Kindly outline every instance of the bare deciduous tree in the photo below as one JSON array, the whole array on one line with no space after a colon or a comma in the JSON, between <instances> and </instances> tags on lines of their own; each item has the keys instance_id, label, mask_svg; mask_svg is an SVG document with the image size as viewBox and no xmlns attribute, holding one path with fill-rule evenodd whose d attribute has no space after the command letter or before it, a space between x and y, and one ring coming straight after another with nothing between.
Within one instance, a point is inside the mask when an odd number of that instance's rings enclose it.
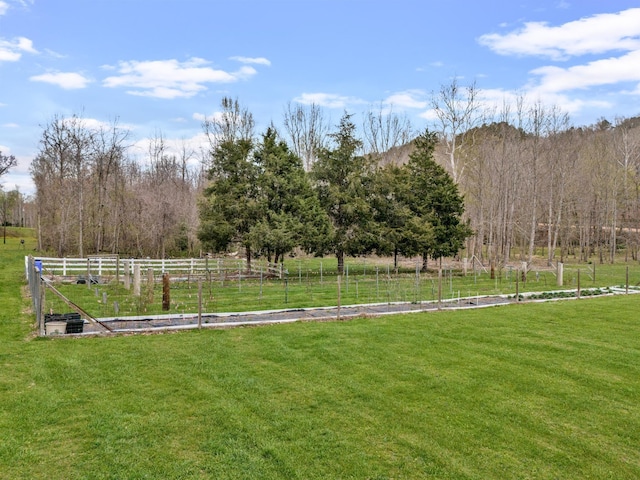
<instances>
[{"instance_id":1,"label":"bare deciduous tree","mask_svg":"<svg viewBox=\"0 0 640 480\"><path fill-rule=\"evenodd\" d=\"M370 154L382 160L383 155L387 159L382 163L387 163L392 162L397 164L400 159L400 154L399 147L405 145L412 139L413 129L409 119L406 115L400 115L394 112L392 106L386 107L382 104L375 110L371 109L365 113L363 125L365 154Z\"/></svg>"},{"instance_id":2,"label":"bare deciduous tree","mask_svg":"<svg viewBox=\"0 0 640 480\"><path fill-rule=\"evenodd\" d=\"M440 133L441 139L445 143L449 169L455 183L459 183L463 175L465 167L461 160L461 152L469 141L467 134L480 123L482 116L480 110L480 104L478 100L478 90L474 81L466 87L461 87L455 77L450 83L441 86L438 94L432 94L431 105L437 119L437 129Z\"/></svg>"},{"instance_id":3,"label":"bare deciduous tree","mask_svg":"<svg viewBox=\"0 0 640 480\"><path fill-rule=\"evenodd\" d=\"M3 155L0 150L0 177L9 171L9 170L17 165L17 161L14 155Z\"/></svg>"},{"instance_id":4,"label":"bare deciduous tree","mask_svg":"<svg viewBox=\"0 0 640 480\"><path fill-rule=\"evenodd\" d=\"M298 157L302 159L305 170L309 171L317 159L317 156L320 149L326 147L330 128L329 124L325 119L321 107L316 104L305 106L298 104L293 106L290 102L285 109L283 122L286 131L289 137L289 145L291 149Z\"/></svg>"},{"instance_id":5,"label":"bare deciduous tree","mask_svg":"<svg viewBox=\"0 0 640 480\"><path fill-rule=\"evenodd\" d=\"M219 143L228 142L232 142L236 140L253 140L255 124L252 114L245 108L241 107L237 99L234 100L228 97L222 97L221 104L222 111L210 118L206 118L202 124L202 128L208 139L212 152Z\"/></svg>"}]
</instances>

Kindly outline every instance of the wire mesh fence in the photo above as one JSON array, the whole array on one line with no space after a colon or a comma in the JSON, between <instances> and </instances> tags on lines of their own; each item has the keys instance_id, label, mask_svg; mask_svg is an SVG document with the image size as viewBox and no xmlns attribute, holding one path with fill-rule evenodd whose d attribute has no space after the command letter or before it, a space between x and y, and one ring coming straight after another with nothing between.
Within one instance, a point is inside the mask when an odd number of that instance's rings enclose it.
<instances>
[{"instance_id":1,"label":"wire mesh fence","mask_svg":"<svg viewBox=\"0 0 640 480\"><path fill-rule=\"evenodd\" d=\"M520 300L537 298L533 294L545 292L547 298L611 293L610 287L635 292L640 284L640 266L625 264L598 266L591 264L576 264L530 269L520 263L497 269L471 268L466 271L458 265L447 265L424 272L420 261L405 261L397 268L385 259L354 259L346 264L342 275L338 275L336 262L331 259L315 259L291 260L271 271L262 268L250 269L242 262L213 259L208 261L205 269L195 269L191 260L183 261L183 270L167 268L163 271L160 263L149 263L133 269L125 265L117 266L109 272L95 268L71 275L61 275L60 267L50 269L45 260L38 271L37 259L27 259L27 270L38 274L28 276L41 335L45 333L46 315L81 314L87 321L85 331L101 331L228 321L231 316L246 312L358 306L362 314L371 313L372 306L403 304L416 311L428 305L442 305L480 304L479 298L507 296Z\"/></svg>"}]
</instances>

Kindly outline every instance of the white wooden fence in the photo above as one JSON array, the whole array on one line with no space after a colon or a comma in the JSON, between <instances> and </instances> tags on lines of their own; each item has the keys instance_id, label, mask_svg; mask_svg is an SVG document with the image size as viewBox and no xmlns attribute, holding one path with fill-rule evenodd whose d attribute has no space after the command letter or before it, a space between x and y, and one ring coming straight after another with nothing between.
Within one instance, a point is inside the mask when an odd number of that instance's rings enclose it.
<instances>
[{"instance_id":1,"label":"white wooden fence","mask_svg":"<svg viewBox=\"0 0 640 480\"><path fill-rule=\"evenodd\" d=\"M135 265L139 265L142 272L152 268L156 272L179 276L189 275L193 276L210 274L215 275L248 275L255 276L259 275L283 277L287 272L283 269L281 264L271 264L266 262L254 261L251 265L251 271L247 270L246 259L214 258L162 259L149 259L120 258L115 256L93 256L86 258L69 258L39 257L35 258L36 265L41 265L43 275L50 275L54 277L78 277L82 276L113 277L133 272ZM28 257L25 257L25 273L29 267Z\"/></svg>"}]
</instances>

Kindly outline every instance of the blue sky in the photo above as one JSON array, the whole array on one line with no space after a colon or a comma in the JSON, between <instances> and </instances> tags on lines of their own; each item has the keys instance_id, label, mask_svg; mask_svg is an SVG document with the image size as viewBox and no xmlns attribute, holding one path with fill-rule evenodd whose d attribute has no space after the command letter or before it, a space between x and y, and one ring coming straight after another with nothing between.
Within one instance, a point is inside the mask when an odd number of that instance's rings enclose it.
<instances>
[{"instance_id":1,"label":"blue sky","mask_svg":"<svg viewBox=\"0 0 640 480\"><path fill-rule=\"evenodd\" d=\"M475 81L485 103L510 101L518 94L564 109L576 125L591 124L602 118L640 115L640 7L637 0L461 0L455 1L403 0L0 0L0 152L17 156L20 165L2 179L5 188L33 192L27 168L37 150L42 127L55 116L77 114L95 124L117 120L132 131L132 142L140 145L159 132L169 141L191 142L196 146L202 137L202 119L216 114L223 96L235 98L254 115L259 133L272 121L279 127L287 103L315 103L323 107L326 115L335 125L344 111L358 115L370 109L391 105L395 113L406 113L418 130L430 125L430 95L456 76L462 86Z\"/></svg>"}]
</instances>

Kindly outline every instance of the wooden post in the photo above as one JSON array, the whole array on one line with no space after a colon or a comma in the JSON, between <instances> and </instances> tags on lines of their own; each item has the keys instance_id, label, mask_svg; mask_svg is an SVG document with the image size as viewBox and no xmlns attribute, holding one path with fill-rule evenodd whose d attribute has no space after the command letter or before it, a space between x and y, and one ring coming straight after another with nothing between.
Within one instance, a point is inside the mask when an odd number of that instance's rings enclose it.
<instances>
[{"instance_id":1,"label":"wooden post","mask_svg":"<svg viewBox=\"0 0 640 480\"><path fill-rule=\"evenodd\" d=\"M562 262L558 262L557 267L557 286L563 286L563 264Z\"/></svg>"},{"instance_id":2,"label":"wooden post","mask_svg":"<svg viewBox=\"0 0 640 480\"><path fill-rule=\"evenodd\" d=\"M463 262L463 275L466 276L467 276L468 266L468 258L466 257L464 257Z\"/></svg>"},{"instance_id":3,"label":"wooden post","mask_svg":"<svg viewBox=\"0 0 640 480\"><path fill-rule=\"evenodd\" d=\"M578 269L577 272L577 298L579 299L581 294L580 277L580 269Z\"/></svg>"},{"instance_id":4,"label":"wooden post","mask_svg":"<svg viewBox=\"0 0 640 480\"><path fill-rule=\"evenodd\" d=\"M147 273L147 289L148 301L149 303L153 303L154 299L154 272L153 268L148 268Z\"/></svg>"},{"instance_id":5,"label":"wooden post","mask_svg":"<svg viewBox=\"0 0 640 480\"><path fill-rule=\"evenodd\" d=\"M130 261L125 259L124 264L124 286L126 290L130 290Z\"/></svg>"},{"instance_id":6,"label":"wooden post","mask_svg":"<svg viewBox=\"0 0 640 480\"><path fill-rule=\"evenodd\" d=\"M518 269L516 269L516 302L518 302L520 301L519 296L519 287L520 273Z\"/></svg>"},{"instance_id":7,"label":"wooden post","mask_svg":"<svg viewBox=\"0 0 640 480\"><path fill-rule=\"evenodd\" d=\"M140 296L141 294L141 268L139 263L135 263L134 266L133 290L133 294L136 296Z\"/></svg>"},{"instance_id":8,"label":"wooden post","mask_svg":"<svg viewBox=\"0 0 640 480\"><path fill-rule=\"evenodd\" d=\"M163 275L163 286L162 309L164 311L170 311L170 283L169 274L165 272Z\"/></svg>"}]
</instances>

